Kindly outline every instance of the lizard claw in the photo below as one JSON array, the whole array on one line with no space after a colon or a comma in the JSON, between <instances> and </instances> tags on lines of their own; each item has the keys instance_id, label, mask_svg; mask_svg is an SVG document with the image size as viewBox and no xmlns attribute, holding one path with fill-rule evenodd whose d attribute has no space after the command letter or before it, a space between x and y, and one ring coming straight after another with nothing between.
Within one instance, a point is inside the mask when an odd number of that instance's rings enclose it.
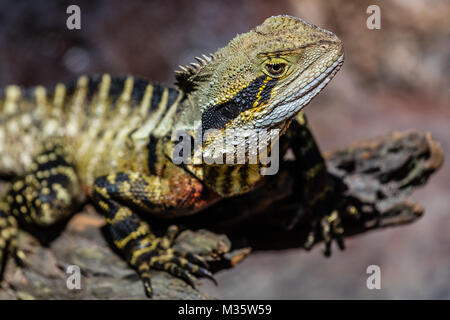
<instances>
[{"instance_id":1,"label":"lizard claw","mask_svg":"<svg viewBox=\"0 0 450 320\"><path fill-rule=\"evenodd\" d=\"M136 260L134 265L137 269L140 276L144 283L145 292L148 297L152 297L153 293L151 282L150 269L164 271L183 280L193 288L195 288L196 277L201 277L209 279L217 286L217 282L212 273L208 270L209 266L207 262L201 257L195 254L175 251L172 247L176 232L174 228L169 228L167 235L160 238L153 239L150 247L155 247L146 251L145 248L136 249L146 252L140 254Z\"/></svg>"},{"instance_id":2,"label":"lizard claw","mask_svg":"<svg viewBox=\"0 0 450 320\"><path fill-rule=\"evenodd\" d=\"M304 248L307 250L310 250L316 241L316 236L319 231L325 243L324 255L328 258L331 254L331 245L334 238L340 250L345 250L345 245L342 237L344 230L342 226L338 211L334 209L331 214L322 216L313 220L311 224L311 229L304 244Z\"/></svg>"},{"instance_id":3,"label":"lizard claw","mask_svg":"<svg viewBox=\"0 0 450 320\"><path fill-rule=\"evenodd\" d=\"M151 297L152 293L150 275L150 269L156 270L165 271L174 276L180 278L190 285L194 290L195 288L196 277L202 277L207 278L217 285L217 282L209 270L190 261L171 249L156 252L152 251L149 252L148 257L142 260L138 267L138 270L143 281L144 281L144 285L147 296Z\"/></svg>"}]
</instances>

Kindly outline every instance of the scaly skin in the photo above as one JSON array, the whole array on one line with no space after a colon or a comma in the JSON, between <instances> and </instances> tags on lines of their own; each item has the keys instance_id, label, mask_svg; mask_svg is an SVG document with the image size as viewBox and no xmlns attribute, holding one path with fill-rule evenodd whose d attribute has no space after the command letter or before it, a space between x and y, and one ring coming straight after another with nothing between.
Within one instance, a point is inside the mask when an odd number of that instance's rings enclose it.
<instances>
[{"instance_id":1,"label":"scaly skin","mask_svg":"<svg viewBox=\"0 0 450 320\"><path fill-rule=\"evenodd\" d=\"M146 214L166 218L193 214L222 199L251 191L256 185L263 186L266 180L260 170L264 164L175 164L172 160L175 144L172 135L181 130L193 136L199 130L215 129L211 142L229 129L265 130L278 129L283 136L283 152L290 147L296 158L297 168L293 174L297 176L299 194L304 204L299 212L313 215L313 226L307 246L311 246L318 231L324 237L328 254L332 237L336 237L341 247L339 215L332 209L334 187L319 150L312 137L301 109L328 83L343 63L343 49L341 41L332 33L309 24L300 19L287 16L270 17L260 26L233 39L228 45L209 57L197 58L199 62L177 72L176 88L163 87L130 76L125 78L115 77L106 74L100 77L81 77L72 85L59 84L51 91L38 87L27 90L8 85L0 96L0 175L14 177L0 206L0 252L16 252L15 239L18 231L17 222L40 226L48 226L71 215L77 205L89 198L105 218L115 245L143 279L147 295L151 297L150 269L164 270L193 284L194 276L213 278L202 258L191 254L177 253L171 247L178 230L172 227L164 237L156 237L145 220ZM202 151L208 151L209 141L201 145Z\"/></svg>"}]
</instances>

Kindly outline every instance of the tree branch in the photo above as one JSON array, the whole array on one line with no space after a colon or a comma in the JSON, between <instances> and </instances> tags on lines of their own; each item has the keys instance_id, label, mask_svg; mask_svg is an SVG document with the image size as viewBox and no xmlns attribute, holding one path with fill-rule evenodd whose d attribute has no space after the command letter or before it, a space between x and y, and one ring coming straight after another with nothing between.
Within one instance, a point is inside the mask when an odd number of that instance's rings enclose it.
<instances>
[{"instance_id":1,"label":"tree branch","mask_svg":"<svg viewBox=\"0 0 450 320\"><path fill-rule=\"evenodd\" d=\"M443 161L442 147L427 132L396 132L376 138L355 143L346 148L326 154L328 170L344 188L341 195L343 206L356 205L360 210L359 214L347 214L342 217L346 237L381 228L399 226L415 221L423 215L423 210L418 204L410 203L406 199L416 187L425 184L430 175L440 168ZM90 299L95 298L144 298L143 286L133 271L116 255L104 239L100 228L104 223L89 205L83 213L77 214L69 223L66 231L47 248L43 248L36 239L26 233L21 233L19 244L27 253L26 266L18 269L11 260L8 264L5 273L4 289L0 289L0 298L65 298L69 299L76 298ZM179 223L198 231L184 230L176 240L177 249L196 252L208 258L215 270L234 266L252 250L282 249L302 246L309 230L307 219L291 230L285 229L300 204L292 194L293 177L286 172L281 171L271 187L256 190L249 194L228 199L189 219L180 219ZM212 298L191 288L182 281L174 278L163 272L154 272L153 285L156 299L207 299ZM82 290L67 290L65 269L70 264L79 265L83 273Z\"/></svg>"}]
</instances>

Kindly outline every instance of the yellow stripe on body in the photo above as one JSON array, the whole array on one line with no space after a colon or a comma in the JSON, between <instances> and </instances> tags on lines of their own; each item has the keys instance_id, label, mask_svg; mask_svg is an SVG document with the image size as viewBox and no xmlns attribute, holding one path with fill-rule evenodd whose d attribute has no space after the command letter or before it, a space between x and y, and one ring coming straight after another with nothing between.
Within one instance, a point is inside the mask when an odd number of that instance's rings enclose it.
<instances>
[{"instance_id":1,"label":"yellow stripe on body","mask_svg":"<svg viewBox=\"0 0 450 320\"><path fill-rule=\"evenodd\" d=\"M149 84L147 86L143 97L139 108L142 117L146 117L148 112L149 106L150 108L151 101L153 94L153 85Z\"/></svg>"},{"instance_id":2,"label":"yellow stripe on body","mask_svg":"<svg viewBox=\"0 0 450 320\"><path fill-rule=\"evenodd\" d=\"M112 118L111 115L106 114L108 105L107 102L109 90L100 90L98 97L99 100L96 108L96 122L91 124L87 140L85 144L86 148L82 148L82 152L91 153L91 142L98 139L98 134L100 130L107 128L101 140L101 143L98 143L94 152L90 157L85 174L90 180L95 175L94 172L100 160L105 158L105 153L111 152L112 143L119 147L123 142L123 133L121 133L127 129L120 129L119 133L117 133L117 128L123 128L125 121L123 120L127 117L131 110L130 102L134 84L134 78L130 76L125 81L123 89L116 103L117 104L115 112L121 113Z\"/></svg>"},{"instance_id":3,"label":"yellow stripe on body","mask_svg":"<svg viewBox=\"0 0 450 320\"><path fill-rule=\"evenodd\" d=\"M85 120L85 113L84 109L85 99L87 93L88 77L86 76L82 76L78 78L76 90L73 95L68 108L70 110L70 114L68 118L66 130L68 135L71 136L78 135L80 129L82 125Z\"/></svg>"},{"instance_id":4,"label":"yellow stripe on body","mask_svg":"<svg viewBox=\"0 0 450 320\"><path fill-rule=\"evenodd\" d=\"M157 137L162 137L166 135L171 129L173 124L175 114L179 106L179 101L180 101L182 97L182 93L181 92L177 92L178 95L174 103L170 106L166 106L170 108L169 109L166 113L164 117L157 126L154 131L154 136ZM167 104L167 100L165 103ZM168 90L167 87L166 90Z\"/></svg>"},{"instance_id":5,"label":"yellow stripe on body","mask_svg":"<svg viewBox=\"0 0 450 320\"><path fill-rule=\"evenodd\" d=\"M64 84L58 83L55 87L54 91L53 100L51 104L52 105L51 116L55 119L60 120L64 118L64 109L63 111L66 94L66 88Z\"/></svg>"},{"instance_id":6,"label":"yellow stripe on body","mask_svg":"<svg viewBox=\"0 0 450 320\"><path fill-rule=\"evenodd\" d=\"M34 91L34 95L36 100L36 104L38 108L45 108L48 106L47 101L47 96L46 89L42 86L37 86Z\"/></svg>"},{"instance_id":7,"label":"yellow stripe on body","mask_svg":"<svg viewBox=\"0 0 450 320\"><path fill-rule=\"evenodd\" d=\"M164 88L161 98L158 104L157 108L149 117L146 122L143 123L142 127L133 134L132 137L134 140L138 140L142 139L147 140L149 136L153 131L163 115L166 110L168 101L169 90L168 88Z\"/></svg>"},{"instance_id":8,"label":"yellow stripe on body","mask_svg":"<svg viewBox=\"0 0 450 320\"><path fill-rule=\"evenodd\" d=\"M78 150L78 154L81 156L92 153L92 142L96 137L99 131L102 127L106 110L108 106L108 102L109 92L111 82L111 78L109 75L105 74L100 82L97 95L89 102L94 109L93 113L88 120L86 116L78 118L83 118L87 121L89 121L89 127L80 142L81 143ZM79 134L78 131L81 128L82 124L81 122L76 130L75 128L75 133ZM85 113L86 107L80 111ZM104 145L100 144L96 147L100 148ZM73 124L73 122L69 120L69 125Z\"/></svg>"},{"instance_id":9,"label":"yellow stripe on body","mask_svg":"<svg viewBox=\"0 0 450 320\"><path fill-rule=\"evenodd\" d=\"M79 174L84 183L91 184L94 178L89 176L90 168L93 162L92 157L96 155L99 148L103 147L103 143L97 143L93 150L92 143L101 128L99 123L105 119L100 115L103 111L103 116L106 116L105 113L110 103L109 94L111 83L111 76L108 74L104 74L98 86L97 91L91 101L86 101L88 78L84 76L79 78L76 90L72 98L72 102L70 106L70 115L67 128L68 134L76 137L77 145L76 145L78 161L77 166L80 171ZM87 111L89 107L85 103L89 103L91 107L95 108L93 114L100 113L99 116L89 117ZM83 126L88 122L89 126L86 132L80 132Z\"/></svg>"},{"instance_id":10,"label":"yellow stripe on body","mask_svg":"<svg viewBox=\"0 0 450 320\"><path fill-rule=\"evenodd\" d=\"M35 104L35 108L33 111L34 116L39 119L45 119L44 124L40 132L46 137L54 135L59 131L63 130L60 125L60 119L55 117L50 116L53 111L52 105L48 102L46 89L42 86L37 86L34 91Z\"/></svg>"},{"instance_id":11,"label":"yellow stripe on body","mask_svg":"<svg viewBox=\"0 0 450 320\"><path fill-rule=\"evenodd\" d=\"M134 113L126 122L121 125L122 129L118 133L115 140L118 143L115 145L119 146L128 139L128 135L134 130L138 127L140 127L140 122L141 124L143 118L142 113L142 107L143 109L147 103L149 107L150 101L141 100L140 106L133 109ZM129 115L132 110L130 103L138 103L138 101L132 101L130 100L133 87L132 85L131 88L126 88L121 96L119 105L119 109L123 115ZM143 99L145 99L145 95L147 94L148 86L147 86L145 94ZM127 112L121 110L121 108L127 108ZM128 78L125 85L127 87Z\"/></svg>"},{"instance_id":12,"label":"yellow stripe on body","mask_svg":"<svg viewBox=\"0 0 450 320\"><path fill-rule=\"evenodd\" d=\"M13 114L17 112L18 102L20 98L21 94L21 92L20 87L19 87L15 85L11 85L6 87L6 94L4 106L3 114L8 115Z\"/></svg>"}]
</instances>

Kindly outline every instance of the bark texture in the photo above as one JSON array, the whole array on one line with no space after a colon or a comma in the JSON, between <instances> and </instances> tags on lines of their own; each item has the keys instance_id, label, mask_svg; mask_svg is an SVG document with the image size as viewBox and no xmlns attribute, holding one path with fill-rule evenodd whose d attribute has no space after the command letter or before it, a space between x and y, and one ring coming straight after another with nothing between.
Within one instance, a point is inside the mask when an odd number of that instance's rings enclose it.
<instances>
[{"instance_id":1,"label":"bark texture","mask_svg":"<svg viewBox=\"0 0 450 320\"><path fill-rule=\"evenodd\" d=\"M21 268L11 258L7 263L0 293L0 299L145 299L142 283L132 269L112 250L100 216L96 214L91 206L87 205L82 212L75 215L64 228L59 226L50 240L22 231L18 242L27 255ZM382 228L399 226L414 222L422 216L425 211L418 204L409 202L406 198L417 187L425 184L427 180L443 163L443 151L439 143L432 138L430 134L416 131L394 133L364 141L356 142L346 148L326 154L328 170L340 185L340 209L353 206L359 209L357 214L352 214L350 210L342 216L346 237ZM232 267L243 259L253 250L266 250L302 247L309 230L308 218L304 218L294 228L288 228L299 205L296 196L288 193L292 191L293 177L282 171L274 181L273 187L257 190L251 194L229 199L188 220L180 220L181 225L194 229L181 232L176 241L177 249L195 252L209 258L213 270ZM213 299L165 273L154 271L153 276L154 299ZM70 265L80 266L81 274L81 290L68 290L66 269ZM316 243L323 241L318 235Z\"/></svg>"}]
</instances>

